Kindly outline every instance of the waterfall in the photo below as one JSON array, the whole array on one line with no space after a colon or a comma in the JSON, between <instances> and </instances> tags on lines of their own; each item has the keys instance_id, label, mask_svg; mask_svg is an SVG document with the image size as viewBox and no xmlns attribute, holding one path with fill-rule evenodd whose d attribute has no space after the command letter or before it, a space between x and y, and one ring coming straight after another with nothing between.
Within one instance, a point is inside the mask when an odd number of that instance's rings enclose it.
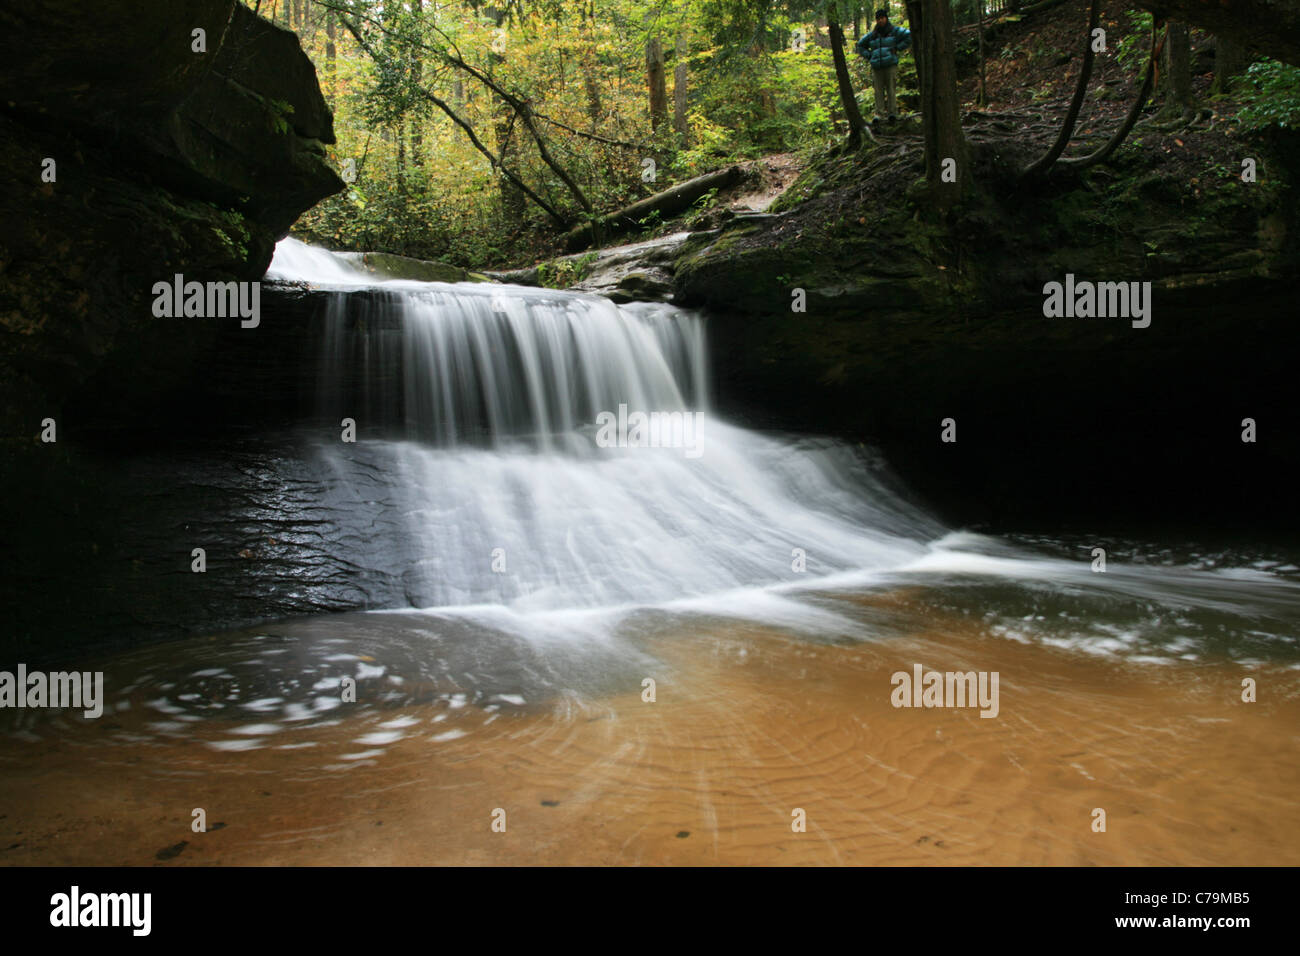
<instances>
[{"instance_id":1,"label":"waterfall","mask_svg":"<svg viewBox=\"0 0 1300 956\"><path fill-rule=\"evenodd\" d=\"M1234 557L1154 568L1138 559L1095 574L1090 541L1044 551L945 527L899 493L897 484L861 451L834 440L765 435L736 427L709 413L705 321L690 311L659 304L617 305L601 297L520 286L389 280L366 273L353 260L285 239L278 248L269 277L313 284L331 293L320 373L322 415L332 436L318 447L329 477L326 507L344 526L348 567L385 584L366 593L400 594L407 608L466 615L532 635L576 629L647 608L744 619L800 631L861 636L836 595L920 584L936 605L959 614L977 608L993 632L1093 650L1177 650L1227 640L1293 643L1300 591L1289 572L1238 566ZM355 420L358 442L339 442L337 424Z\"/></svg>"},{"instance_id":2,"label":"waterfall","mask_svg":"<svg viewBox=\"0 0 1300 956\"><path fill-rule=\"evenodd\" d=\"M928 517L903 505L845 445L829 441L772 439L728 425L709 413L704 324L699 315L663 304L617 305L602 297L515 286L375 280L341 258L286 239L270 274L335 288L328 312L321 398L331 420L355 419L362 434L381 435L382 440L326 446L326 455L354 499L337 506L365 512L375 473L384 475L386 508L403 514L403 531L359 544L375 563L389 564L377 550L403 554L403 589L414 607L496 605L529 610L638 606L807 582L837 574L886 570L920 558L942 529ZM694 425L693 445L655 438L649 420L639 436L633 430L637 417ZM360 304L354 285L370 287Z\"/></svg>"}]
</instances>

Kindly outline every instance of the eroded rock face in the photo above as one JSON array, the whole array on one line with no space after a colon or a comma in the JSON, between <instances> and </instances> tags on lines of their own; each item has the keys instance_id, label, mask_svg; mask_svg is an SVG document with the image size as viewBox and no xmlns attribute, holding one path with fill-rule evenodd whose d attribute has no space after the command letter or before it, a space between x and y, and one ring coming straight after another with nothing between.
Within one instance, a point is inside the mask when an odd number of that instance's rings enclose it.
<instances>
[{"instance_id":1,"label":"eroded rock face","mask_svg":"<svg viewBox=\"0 0 1300 956\"><path fill-rule=\"evenodd\" d=\"M223 319L158 319L152 314L152 285L180 273L199 282L260 279L278 240L304 210L343 187L325 153L334 139L332 121L313 68L295 37L232 0L108 0L90 5L76 0L34 0L0 9L0 164L10 185L0 195L0 420L5 438L26 441L39 432L41 419L82 402L89 390L127 415L177 383L222 331Z\"/></svg>"}]
</instances>

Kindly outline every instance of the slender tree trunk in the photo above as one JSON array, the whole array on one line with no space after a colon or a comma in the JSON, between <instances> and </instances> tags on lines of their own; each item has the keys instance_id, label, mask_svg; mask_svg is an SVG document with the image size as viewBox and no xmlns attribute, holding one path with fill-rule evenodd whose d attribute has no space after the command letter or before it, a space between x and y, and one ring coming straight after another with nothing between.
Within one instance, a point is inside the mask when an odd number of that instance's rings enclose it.
<instances>
[{"instance_id":1,"label":"slender tree trunk","mask_svg":"<svg viewBox=\"0 0 1300 956\"><path fill-rule=\"evenodd\" d=\"M1026 169L1022 175L1029 176L1044 173L1054 164L1068 146L1084 101L1095 57L1092 38L1093 31L1098 25L1100 13L1101 0L1092 0L1087 27L1084 33L1084 57L1076 83L1074 94L1056 141L1046 154Z\"/></svg>"},{"instance_id":2,"label":"slender tree trunk","mask_svg":"<svg viewBox=\"0 0 1300 956\"><path fill-rule=\"evenodd\" d=\"M986 65L985 55L984 28L985 6L984 0L977 0L979 7L979 13L977 25L979 68L979 89L977 103L981 108L987 106Z\"/></svg>"},{"instance_id":3,"label":"slender tree trunk","mask_svg":"<svg viewBox=\"0 0 1300 956\"><path fill-rule=\"evenodd\" d=\"M680 139L680 145L684 147L688 145L689 133L688 111L689 39L684 28L677 36L675 48L674 81L673 95L674 99L674 129Z\"/></svg>"},{"instance_id":4,"label":"slender tree trunk","mask_svg":"<svg viewBox=\"0 0 1300 956\"><path fill-rule=\"evenodd\" d=\"M923 0L905 0L905 6L909 28L913 38L912 52L914 60L918 85L922 84L926 65L924 60L925 52L922 48L923 16L922 4Z\"/></svg>"},{"instance_id":5,"label":"slender tree trunk","mask_svg":"<svg viewBox=\"0 0 1300 956\"><path fill-rule=\"evenodd\" d=\"M838 19L838 13L833 3L827 6L827 15L833 60L841 102L849 128L848 142L851 148L858 148L862 142L865 124L855 96L845 54L844 33Z\"/></svg>"},{"instance_id":6,"label":"slender tree trunk","mask_svg":"<svg viewBox=\"0 0 1300 956\"><path fill-rule=\"evenodd\" d=\"M585 23L583 28L587 58L585 63L583 80L587 106L587 112L593 134L598 127L603 115L599 76L600 74L597 57L596 16L593 2L583 10Z\"/></svg>"},{"instance_id":7,"label":"slender tree trunk","mask_svg":"<svg viewBox=\"0 0 1300 956\"><path fill-rule=\"evenodd\" d=\"M335 11L330 7L326 13L326 44L325 48L327 83L327 89L326 96L329 107L333 110L337 91L336 53L336 32Z\"/></svg>"},{"instance_id":8,"label":"slender tree trunk","mask_svg":"<svg viewBox=\"0 0 1300 956\"><path fill-rule=\"evenodd\" d=\"M423 133L418 116L411 118L410 125L411 151L412 166L419 167L423 164ZM412 54L413 58L411 72L412 82L417 88L422 85L423 69L423 47L417 44L412 46ZM411 0L411 10L418 24L422 19L424 11L424 0Z\"/></svg>"},{"instance_id":9,"label":"slender tree trunk","mask_svg":"<svg viewBox=\"0 0 1300 956\"><path fill-rule=\"evenodd\" d=\"M774 118L777 112L775 95L770 88L765 85L756 90L761 115L767 118ZM748 49L748 54L755 63L761 62L766 54L760 41L756 39Z\"/></svg>"},{"instance_id":10,"label":"slender tree trunk","mask_svg":"<svg viewBox=\"0 0 1300 956\"><path fill-rule=\"evenodd\" d=\"M589 68L584 78L584 83L587 100L588 115L591 122L593 131L597 128L603 112L599 84L594 71Z\"/></svg>"},{"instance_id":11,"label":"slender tree trunk","mask_svg":"<svg viewBox=\"0 0 1300 956\"><path fill-rule=\"evenodd\" d=\"M399 193L405 193L406 189L405 175L406 169L406 147L405 124L399 120L396 127L397 145L396 168L396 184Z\"/></svg>"},{"instance_id":12,"label":"slender tree trunk","mask_svg":"<svg viewBox=\"0 0 1300 956\"><path fill-rule=\"evenodd\" d=\"M513 167L518 159L518 149L514 135L515 114L507 107L498 111L495 129L499 156L501 165ZM507 222L519 222L523 215L525 206L525 197L518 185L505 177L501 177L499 184L499 196L504 216Z\"/></svg>"},{"instance_id":13,"label":"slender tree trunk","mask_svg":"<svg viewBox=\"0 0 1300 956\"><path fill-rule=\"evenodd\" d=\"M1190 27L1184 22L1171 20L1165 54L1167 88L1164 111L1186 115L1190 114L1195 106L1192 84L1190 34Z\"/></svg>"},{"instance_id":14,"label":"slender tree trunk","mask_svg":"<svg viewBox=\"0 0 1300 956\"><path fill-rule=\"evenodd\" d=\"M1215 72L1211 92L1216 95L1229 92L1233 85L1233 79L1244 71L1251 61L1251 57L1243 46L1219 33L1216 37L1215 54Z\"/></svg>"},{"instance_id":15,"label":"slender tree trunk","mask_svg":"<svg viewBox=\"0 0 1300 956\"><path fill-rule=\"evenodd\" d=\"M824 49L831 47L828 32L830 16L825 14L819 14L814 19L813 44ZM822 33L825 28L828 33Z\"/></svg>"},{"instance_id":16,"label":"slender tree trunk","mask_svg":"<svg viewBox=\"0 0 1300 956\"><path fill-rule=\"evenodd\" d=\"M1137 96L1125 121L1108 142L1095 152L1086 156L1061 160L1061 165L1076 169L1083 169L1104 161L1118 148L1134 127L1150 95L1153 86L1157 63L1160 57L1164 41L1162 34L1167 35L1166 22L1157 16L1153 21L1151 48L1143 80Z\"/></svg>"},{"instance_id":17,"label":"slender tree trunk","mask_svg":"<svg viewBox=\"0 0 1300 956\"><path fill-rule=\"evenodd\" d=\"M960 200L969 178L968 147L960 123L952 10L948 0L921 0L921 41L915 44L923 50L922 105L926 174L930 197L935 209L943 214Z\"/></svg>"},{"instance_id":18,"label":"slender tree trunk","mask_svg":"<svg viewBox=\"0 0 1300 956\"><path fill-rule=\"evenodd\" d=\"M664 56L661 40L657 37L651 37L646 44L646 60L649 107L652 129L657 131L662 123L667 120L668 113Z\"/></svg>"}]
</instances>

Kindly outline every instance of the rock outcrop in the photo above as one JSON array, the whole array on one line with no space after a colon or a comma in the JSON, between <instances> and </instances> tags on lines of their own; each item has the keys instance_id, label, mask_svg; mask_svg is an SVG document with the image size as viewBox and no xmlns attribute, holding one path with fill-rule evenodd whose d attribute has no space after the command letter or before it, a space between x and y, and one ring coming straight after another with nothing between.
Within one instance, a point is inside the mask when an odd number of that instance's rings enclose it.
<instances>
[{"instance_id":1,"label":"rock outcrop","mask_svg":"<svg viewBox=\"0 0 1300 956\"><path fill-rule=\"evenodd\" d=\"M327 158L326 146L334 141L332 119L314 72L295 35L268 22L233 0L107 0L89 5L75 0L31 0L0 8L0 160L8 185L0 196L0 430L9 441L33 441L45 416L59 420L63 435L77 432L75 407L94 405L124 416L146 415L151 402L178 384L233 319L154 318L152 285L178 274L201 282L260 279L275 247L301 212L343 187Z\"/></svg>"},{"instance_id":2,"label":"rock outcrop","mask_svg":"<svg viewBox=\"0 0 1300 956\"><path fill-rule=\"evenodd\" d=\"M1022 162L999 162L994 149L981 150L975 175L982 186L948 223L932 220L920 202L921 150L879 150L828 160L809 169L762 223L737 222L687 241L675 263L676 303L708 309L717 386L723 411L752 422L840 434L884 448L911 485L938 504L953 503L953 520L1022 521L1037 512L1059 518L1072 506L1095 514L1123 502L1128 517L1197 508L1238 484L1252 491L1231 513L1268 512L1284 495L1300 462L1292 364L1300 336L1287 308L1300 267L1300 199L1292 135L1278 135L1273 142L1236 145L1265 172L1243 183L1239 159L1209 154L1179 161L1180 142L1135 149L1084 176L1020 185L1012 177ZM1049 317L1044 313L1046 283L1080 281L1150 285L1151 322L1140 328L1128 317ZM1277 431L1266 446L1239 439L1246 418L1269 421ZM940 438L947 418L958 424L957 442Z\"/></svg>"}]
</instances>

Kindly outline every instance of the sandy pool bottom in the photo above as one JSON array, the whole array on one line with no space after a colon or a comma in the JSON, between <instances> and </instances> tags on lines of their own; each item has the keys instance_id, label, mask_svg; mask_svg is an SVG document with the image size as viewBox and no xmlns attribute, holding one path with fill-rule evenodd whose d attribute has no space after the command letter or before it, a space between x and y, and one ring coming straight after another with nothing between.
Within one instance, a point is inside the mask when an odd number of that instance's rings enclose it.
<instances>
[{"instance_id":1,"label":"sandy pool bottom","mask_svg":"<svg viewBox=\"0 0 1300 956\"><path fill-rule=\"evenodd\" d=\"M1209 662L1139 666L988 637L961 621L934 625L902 640L847 646L811 643L768 631L733 626L677 633L655 647L669 667L648 703L641 685L593 700L568 692L503 714L466 706L436 719L414 706L385 715L386 725L418 728L384 747L356 745L362 727L347 716L303 748L218 752L205 745L202 727L188 740L109 745L107 734L141 715L123 715L40 740L0 739L0 863L10 865L981 865L1297 865L1300 853L1300 675L1294 670ZM920 663L926 670L999 672L999 714L983 719L975 708L895 708L891 675ZM1242 678L1256 678L1258 702L1242 702ZM193 831L194 809L204 810L208 832ZM1095 830L1098 808L1105 811L1105 832Z\"/></svg>"}]
</instances>

